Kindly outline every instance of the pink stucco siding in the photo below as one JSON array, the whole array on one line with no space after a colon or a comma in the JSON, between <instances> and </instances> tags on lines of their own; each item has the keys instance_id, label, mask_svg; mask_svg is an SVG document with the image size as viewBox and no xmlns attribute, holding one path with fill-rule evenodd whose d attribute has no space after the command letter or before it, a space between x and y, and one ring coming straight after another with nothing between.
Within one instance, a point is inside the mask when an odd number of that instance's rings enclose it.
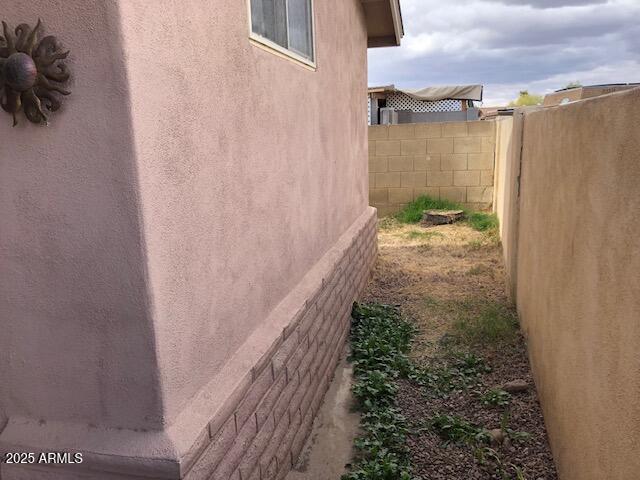
<instances>
[{"instance_id":1,"label":"pink stucco siding","mask_svg":"<svg viewBox=\"0 0 640 480\"><path fill-rule=\"evenodd\" d=\"M120 39L120 19L116 2L88 2L80 0L35 0L27 2L8 1L2 3L2 18L13 27L42 18L47 34L56 34L72 52L69 62L74 73L70 86L73 93L48 127L35 127L20 116L20 124L14 129L9 115L0 112L0 428L8 417L153 429L162 413L149 294L146 281L143 231L138 213L140 206L133 128L130 118L129 90L123 49Z\"/></svg>"},{"instance_id":2,"label":"pink stucco siding","mask_svg":"<svg viewBox=\"0 0 640 480\"><path fill-rule=\"evenodd\" d=\"M166 422L170 422L189 400L217 372L263 320L367 207L366 94L366 33L360 1L315 2L317 55L317 71L311 71L250 44L248 40L247 2L165 1L162 10L147 2L122 2L124 44L129 54L127 59L147 250ZM330 111L335 93L339 92L339 112Z\"/></svg>"},{"instance_id":3,"label":"pink stucco siding","mask_svg":"<svg viewBox=\"0 0 640 480\"><path fill-rule=\"evenodd\" d=\"M35 0L3 5L3 17L13 25L42 17L48 33L57 34L72 51L73 94L47 128L23 123L12 130L9 116L0 116L0 327L0 449L88 450L89 466L120 472L114 479L135 473L159 478L182 478L185 458L193 463L215 423L242 399L240 385L266 352L275 352L282 332L336 269L346 273L355 258L362 264L339 296L342 307L349 304L369 270L372 247L357 246L364 225L371 225L374 214L367 206L366 46L365 20L360 1L315 2L317 70L311 70L250 43L246 1L198 0L127 1ZM338 243L358 253L335 260ZM2 469L2 480L23 478L24 473Z\"/></svg>"}]
</instances>

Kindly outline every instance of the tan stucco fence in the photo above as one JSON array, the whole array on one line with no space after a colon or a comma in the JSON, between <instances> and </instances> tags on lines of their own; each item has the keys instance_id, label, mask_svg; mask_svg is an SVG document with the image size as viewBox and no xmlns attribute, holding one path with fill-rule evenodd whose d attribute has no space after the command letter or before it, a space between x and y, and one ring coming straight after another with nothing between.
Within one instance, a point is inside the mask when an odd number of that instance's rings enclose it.
<instances>
[{"instance_id":1,"label":"tan stucco fence","mask_svg":"<svg viewBox=\"0 0 640 480\"><path fill-rule=\"evenodd\" d=\"M495 122L475 121L471 122L454 122L369 126L369 192L370 204L377 208L380 216L392 214L400 210L408 203L423 195L455 201L476 209L485 208L491 205L493 197L495 140Z\"/></svg>"},{"instance_id":2,"label":"tan stucco fence","mask_svg":"<svg viewBox=\"0 0 640 480\"><path fill-rule=\"evenodd\" d=\"M640 204L640 88L558 107L517 114L497 121L496 209L501 221L501 232L511 291L517 303L554 455L562 480L635 480L640 478L640 223L637 218Z\"/></svg>"}]
</instances>

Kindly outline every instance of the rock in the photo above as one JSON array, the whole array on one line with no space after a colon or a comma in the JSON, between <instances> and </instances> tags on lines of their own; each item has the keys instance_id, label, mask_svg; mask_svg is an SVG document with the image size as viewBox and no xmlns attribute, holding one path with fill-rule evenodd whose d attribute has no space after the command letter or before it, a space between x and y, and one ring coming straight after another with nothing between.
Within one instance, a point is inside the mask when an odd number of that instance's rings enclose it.
<instances>
[{"instance_id":1,"label":"rock","mask_svg":"<svg viewBox=\"0 0 640 480\"><path fill-rule=\"evenodd\" d=\"M432 225L436 225L451 224L464 218L464 212L461 210L427 210L423 212L422 224L428 226Z\"/></svg>"},{"instance_id":2,"label":"rock","mask_svg":"<svg viewBox=\"0 0 640 480\"><path fill-rule=\"evenodd\" d=\"M490 441L492 446L498 446L502 445L506 438L506 436L503 430L501 429L493 429L488 432L490 437Z\"/></svg>"},{"instance_id":3,"label":"rock","mask_svg":"<svg viewBox=\"0 0 640 480\"><path fill-rule=\"evenodd\" d=\"M519 393L526 392L529 388L529 384L525 381L521 379L517 379L504 384L501 388L505 391L509 393Z\"/></svg>"},{"instance_id":4,"label":"rock","mask_svg":"<svg viewBox=\"0 0 640 480\"><path fill-rule=\"evenodd\" d=\"M508 450L510 451L514 451L515 450L512 446L511 439L510 440L509 436L505 436L504 440L503 441L503 447Z\"/></svg>"}]
</instances>

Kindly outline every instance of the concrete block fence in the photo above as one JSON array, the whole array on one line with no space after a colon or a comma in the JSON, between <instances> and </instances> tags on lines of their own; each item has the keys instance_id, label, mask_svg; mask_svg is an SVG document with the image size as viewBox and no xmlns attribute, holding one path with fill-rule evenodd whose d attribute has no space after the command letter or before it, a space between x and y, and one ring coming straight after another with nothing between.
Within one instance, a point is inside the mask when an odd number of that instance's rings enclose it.
<instances>
[{"instance_id":1,"label":"concrete block fence","mask_svg":"<svg viewBox=\"0 0 640 480\"><path fill-rule=\"evenodd\" d=\"M378 209L380 216L395 213L419 196L423 195L455 201L475 209L486 208L491 204L493 195L495 152L495 123L483 121L465 122L409 124L369 127L369 182L370 204Z\"/></svg>"}]
</instances>

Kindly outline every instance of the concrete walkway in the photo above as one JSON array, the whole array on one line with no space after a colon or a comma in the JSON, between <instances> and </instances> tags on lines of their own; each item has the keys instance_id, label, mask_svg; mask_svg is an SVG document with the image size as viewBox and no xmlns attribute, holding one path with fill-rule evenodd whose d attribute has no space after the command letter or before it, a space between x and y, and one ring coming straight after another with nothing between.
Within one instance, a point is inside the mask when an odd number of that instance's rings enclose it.
<instances>
[{"instance_id":1,"label":"concrete walkway","mask_svg":"<svg viewBox=\"0 0 640 480\"><path fill-rule=\"evenodd\" d=\"M312 432L305 446L295 467L287 476L285 480L339 480L342 474L346 472L345 465L352 461L353 447L353 440L358 433L359 415L353 408L353 401L351 392L352 368L346 360L347 354L346 349L335 372L334 378L326 395L322 406L315 420Z\"/></svg>"}]
</instances>

